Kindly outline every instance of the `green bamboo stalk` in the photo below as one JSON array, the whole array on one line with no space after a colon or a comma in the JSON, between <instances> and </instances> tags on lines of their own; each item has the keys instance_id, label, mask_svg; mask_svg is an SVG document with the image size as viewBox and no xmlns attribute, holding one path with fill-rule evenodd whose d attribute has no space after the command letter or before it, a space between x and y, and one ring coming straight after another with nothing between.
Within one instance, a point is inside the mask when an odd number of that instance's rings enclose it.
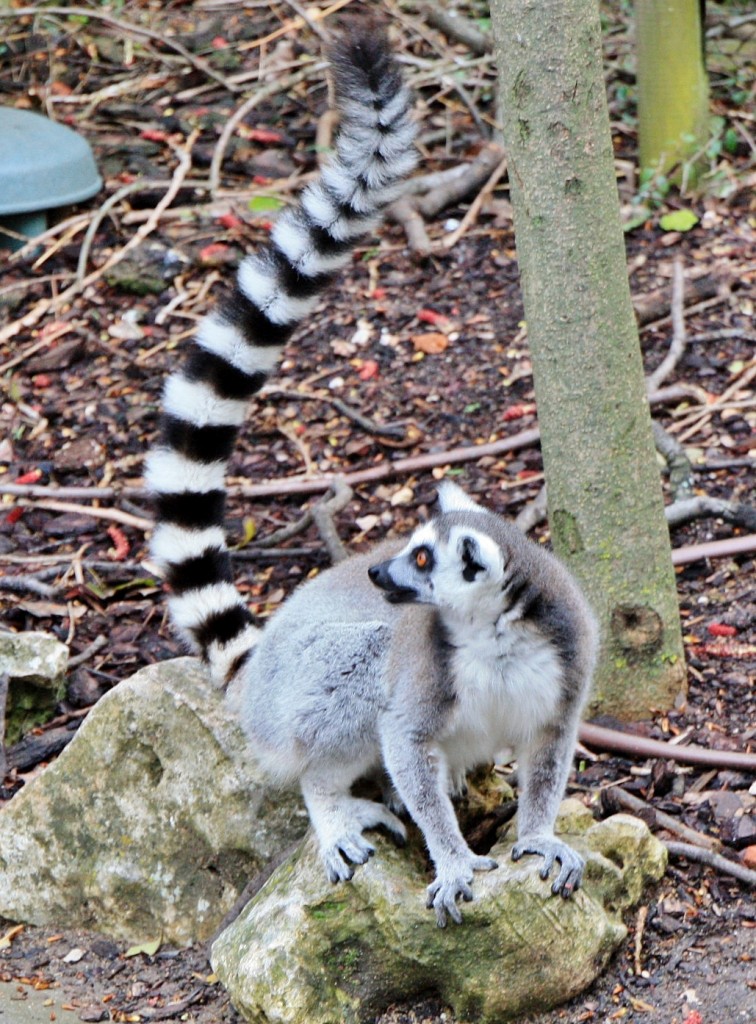
<instances>
[{"instance_id":1,"label":"green bamboo stalk","mask_svg":"<svg viewBox=\"0 0 756 1024\"><path fill-rule=\"evenodd\" d=\"M689 160L704 149L709 131L708 81L704 61L701 19L698 0L635 0L640 165L642 169L664 174ZM688 170L688 181L695 172L694 162Z\"/></svg>"}]
</instances>

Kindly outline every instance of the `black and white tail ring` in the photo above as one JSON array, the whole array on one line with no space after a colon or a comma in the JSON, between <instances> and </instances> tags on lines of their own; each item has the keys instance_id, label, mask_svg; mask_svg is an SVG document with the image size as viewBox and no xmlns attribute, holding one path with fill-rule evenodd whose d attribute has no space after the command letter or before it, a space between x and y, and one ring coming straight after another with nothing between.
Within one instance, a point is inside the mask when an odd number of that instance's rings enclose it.
<instances>
[{"instance_id":1,"label":"black and white tail ring","mask_svg":"<svg viewBox=\"0 0 756 1024\"><path fill-rule=\"evenodd\" d=\"M404 85L384 34L373 27L352 30L334 46L331 57L340 122L334 153L317 180L305 189L299 205L284 212L272 230L270 244L241 262L232 294L202 322L183 366L168 379L164 395L160 439L147 459L146 480L156 497L156 526L151 545L152 555L165 572L171 591L169 606L174 625L190 648L208 663L216 685L227 685L248 657L258 637L251 615L235 586L224 531L226 465L245 417L248 399L260 389L276 365L290 336L307 318L336 274L349 262L354 246L377 226L387 205L400 195L404 181L416 164L410 90Z\"/></svg>"}]
</instances>

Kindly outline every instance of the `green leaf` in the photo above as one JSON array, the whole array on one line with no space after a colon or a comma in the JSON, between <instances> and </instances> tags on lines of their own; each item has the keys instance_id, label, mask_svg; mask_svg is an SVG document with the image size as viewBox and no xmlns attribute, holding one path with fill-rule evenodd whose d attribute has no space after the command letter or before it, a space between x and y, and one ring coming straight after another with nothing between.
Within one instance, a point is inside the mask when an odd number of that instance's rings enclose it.
<instances>
[{"instance_id":1,"label":"green leaf","mask_svg":"<svg viewBox=\"0 0 756 1024\"><path fill-rule=\"evenodd\" d=\"M249 200L248 205L249 211L257 213L276 211L282 207L285 203L280 198L273 196L260 195Z\"/></svg>"},{"instance_id":2,"label":"green leaf","mask_svg":"<svg viewBox=\"0 0 756 1024\"><path fill-rule=\"evenodd\" d=\"M659 224L663 231L676 231L685 232L689 230L699 223L699 218L690 209L683 209L663 215L660 219Z\"/></svg>"},{"instance_id":3,"label":"green leaf","mask_svg":"<svg viewBox=\"0 0 756 1024\"><path fill-rule=\"evenodd\" d=\"M125 953L125 957L132 957L140 954L144 954L153 957L160 947L162 940L163 939L160 938L150 941L130 947Z\"/></svg>"},{"instance_id":4,"label":"green leaf","mask_svg":"<svg viewBox=\"0 0 756 1024\"><path fill-rule=\"evenodd\" d=\"M233 550L241 550L253 541L257 533L257 528L255 520L250 517L245 517L243 521L243 537L233 548Z\"/></svg>"},{"instance_id":5,"label":"green leaf","mask_svg":"<svg viewBox=\"0 0 756 1024\"><path fill-rule=\"evenodd\" d=\"M628 221L624 223L623 228L624 232L629 232L646 223L651 215L650 209L646 206L640 206L633 212Z\"/></svg>"}]
</instances>

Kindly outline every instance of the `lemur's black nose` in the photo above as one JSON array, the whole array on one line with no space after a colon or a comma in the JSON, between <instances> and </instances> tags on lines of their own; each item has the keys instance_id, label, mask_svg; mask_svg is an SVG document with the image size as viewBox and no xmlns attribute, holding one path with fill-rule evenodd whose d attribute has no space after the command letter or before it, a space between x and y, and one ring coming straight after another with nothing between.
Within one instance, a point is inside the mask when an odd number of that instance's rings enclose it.
<instances>
[{"instance_id":1,"label":"lemur's black nose","mask_svg":"<svg viewBox=\"0 0 756 1024\"><path fill-rule=\"evenodd\" d=\"M372 583L382 589L386 589L393 588L395 585L388 570L389 560L376 564L368 569L368 576Z\"/></svg>"}]
</instances>

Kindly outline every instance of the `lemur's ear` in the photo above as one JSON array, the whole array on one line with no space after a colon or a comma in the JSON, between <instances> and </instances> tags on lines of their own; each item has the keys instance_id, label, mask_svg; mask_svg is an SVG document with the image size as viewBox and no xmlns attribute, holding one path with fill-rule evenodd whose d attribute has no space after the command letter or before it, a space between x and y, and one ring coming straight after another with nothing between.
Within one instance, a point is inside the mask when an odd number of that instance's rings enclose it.
<instances>
[{"instance_id":1,"label":"lemur's ear","mask_svg":"<svg viewBox=\"0 0 756 1024\"><path fill-rule=\"evenodd\" d=\"M441 512L445 513L459 511L484 511L484 509L474 501L457 485L450 481L446 480L441 483L438 488L438 499Z\"/></svg>"},{"instance_id":2,"label":"lemur's ear","mask_svg":"<svg viewBox=\"0 0 756 1024\"><path fill-rule=\"evenodd\" d=\"M486 579L494 581L502 578L505 565L504 553L496 542L484 532L469 528L458 526L452 528L450 536L450 545L459 560L459 569L464 580L470 583Z\"/></svg>"},{"instance_id":3,"label":"lemur's ear","mask_svg":"<svg viewBox=\"0 0 756 1024\"><path fill-rule=\"evenodd\" d=\"M470 535L463 535L458 542L458 552L460 556L462 564L462 576L468 582L473 582L480 572L485 574L487 567L484 563L484 559L478 543L474 537Z\"/></svg>"}]
</instances>

